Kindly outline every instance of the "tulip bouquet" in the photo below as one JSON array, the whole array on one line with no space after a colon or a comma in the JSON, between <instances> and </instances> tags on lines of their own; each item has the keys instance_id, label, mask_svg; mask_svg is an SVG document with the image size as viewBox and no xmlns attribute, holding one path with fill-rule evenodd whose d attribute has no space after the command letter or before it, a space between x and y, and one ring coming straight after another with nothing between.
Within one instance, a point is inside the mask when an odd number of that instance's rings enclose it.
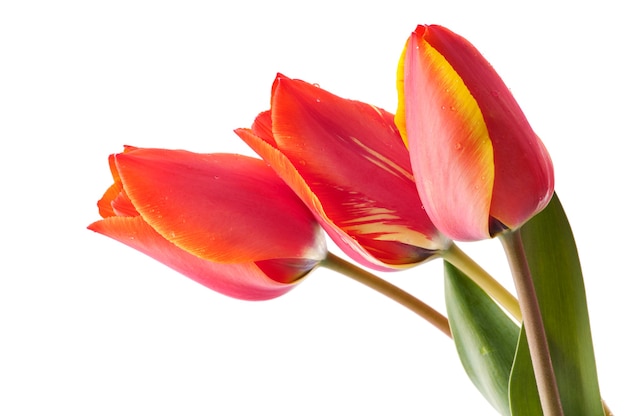
<instances>
[{"instance_id":1,"label":"tulip bouquet","mask_svg":"<svg viewBox=\"0 0 626 416\"><path fill-rule=\"evenodd\" d=\"M319 267L325 267L359 281L410 309L453 340L466 373L488 402L502 415L610 415L599 391L583 280L573 235L555 192L552 161L510 92L493 68L467 40L441 26L420 26L410 35L400 59L397 77L399 104L395 115L373 105L339 97L315 85L279 74L272 85L270 110L260 113L250 128L240 128L235 131L261 158L230 154L200 154L179 150L126 147L122 153L110 155L109 162L114 182L98 203L101 219L88 227L138 250L212 289L239 299L264 300L283 295ZM444 262L446 315L380 277L383 272L411 268L437 257ZM500 238L511 269L517 294L510 293L454 243ZM326 236L352 261L347 260L327 250Z\"/></svg>"}]
</instances>

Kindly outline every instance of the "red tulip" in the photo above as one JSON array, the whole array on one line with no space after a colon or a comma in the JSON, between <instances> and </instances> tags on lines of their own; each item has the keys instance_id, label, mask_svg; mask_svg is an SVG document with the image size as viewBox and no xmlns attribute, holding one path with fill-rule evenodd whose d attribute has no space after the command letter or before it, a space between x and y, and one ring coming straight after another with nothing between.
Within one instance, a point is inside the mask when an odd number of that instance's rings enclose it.
<instances>
[{"instance_id":1,"label":"red tulip","mask_svg":"<svg viewBox=\"0 0 626 416\"><path fill-rule=\"evenodd\" d=\"M124 153L111 155L109 159L111 171L115 182L98 203L102 219L90 225L90 229L113 238L146 254L204 285L224 294L239 298L256 300L273 298L286 292L325 257L326 251L323 232L308 209L284 183L262 160L231 154L198 154L180 150L142 149L128 147Z\"/></svg>"},{"instance_id":2,"label":"red tulip","mask_svg":"<svg viewBox=\"0 0 626 416\"><path fill-rule=\"evenodd\" d=\"M409 154L395 125L392 114L371 105L338 97L314 85L278 74L272 89L271 110L260 114L250 129L237 129L237 134L261 156L293 189L314 213L333 241L351 257L368 266L382 270L408 267L429 258L448 245L449 241L439 233L421 207L410 166Z\"/></svg>"},{"instance_id":3,"label":"red tulip","mask_svg":"<svg viewBox=\"0 0 626 416\"><path fill-rule=\"evenodd\" d=\"M467 40L440 26L418 26L409 39L400 61L398 73L399 106L396 122L407 143L418 190L426 210L436 226L445 234L456 240L478 240L490 237L505 229L516 229L546 206L552 195L554 187L554 176L552 162L546 149L531 127L511 93L491 66Z\"/></svg>"}]
</instances>

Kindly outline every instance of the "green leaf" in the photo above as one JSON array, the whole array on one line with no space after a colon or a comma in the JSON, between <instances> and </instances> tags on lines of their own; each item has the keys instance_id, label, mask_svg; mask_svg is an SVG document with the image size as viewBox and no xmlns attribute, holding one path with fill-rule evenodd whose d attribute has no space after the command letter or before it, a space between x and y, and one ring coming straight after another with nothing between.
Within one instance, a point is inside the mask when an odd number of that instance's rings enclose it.
<instances>
[{"instance_id":1,"label":"green leaf","mask_svg":"<svg viewBox=\"0 0 626 416\"><path fill-rule=\"evenodd\" d=\"M509 395L511 403L511 416L535 416L544 414L542 409L530 356L530 352L524 327L522 326L515 359L511 373L511 381L509 387Z\"/></svg>"},{"instance_id":2,"label":"green leaf","mask_svg":"<svg viewBox=\"0 0 626 416\"><path fill-rule=\"evenodd\" d=\"M503 415L509 415L508 382L519 332L519 328L486 293L462 272L448 262L444 262L446 307L454 341L460 358L467 374L484 397Z\"/></svg>"},{"instance_id":3,"label":"green leaf","mask_svg":"<svg viewBox=\"0 0 626 416\"><path fill-rule=\"evenodd\" d=\"M584 286L582 273L573 234L556 193L547 207L522 227L521 231L524 247L534 283L550 348L551 355L564 412L568 416L604 416L599 388ZM528 401L536 391L536 385L524 334L522 333L510 384L510 398L514 416L526 415L533 416L540 414L535 410L525 411L530 406Z\"/></svg>"}]
</instances>

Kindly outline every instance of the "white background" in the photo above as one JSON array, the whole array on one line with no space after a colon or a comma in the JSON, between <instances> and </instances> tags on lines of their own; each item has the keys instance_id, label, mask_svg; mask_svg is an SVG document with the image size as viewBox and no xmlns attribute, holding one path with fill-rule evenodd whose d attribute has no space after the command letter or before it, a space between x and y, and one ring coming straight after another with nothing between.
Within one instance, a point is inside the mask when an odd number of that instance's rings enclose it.
<instances>
[{"instance_id":1,"label":"white background","mask_svg":"<svg viewBox=\"0 0 626 416\"><path fill-rule=\"evenodd\" d=\"M222 1L123 1L5 1L0 7L0 185L1 252L0 257L0 415L335 415L496 414L466 378L450 340L401 307L340 275L319 270L288 295L269 302L240 302L210 291L129 248L85 229L98 215L95 203L111 182L106 158L127 144L208 152L225 151L252 154L231 130L249 125L256 114L269 106L270 87L276 72L313 82L343 97L363 100L395 112L395 68L405 40L418 23L441 23L472 41L498 70L550 151L555 165L558 191L576 235L585 274L602 394L617 414L626 414L623 386L624 317L623 218L625 80L623 15L619 2L392 1L370 2ZM441 261L387 277L442 310ZM497 240L462 246L510 287L505 261Z\"/></svg>"}]
</instances>

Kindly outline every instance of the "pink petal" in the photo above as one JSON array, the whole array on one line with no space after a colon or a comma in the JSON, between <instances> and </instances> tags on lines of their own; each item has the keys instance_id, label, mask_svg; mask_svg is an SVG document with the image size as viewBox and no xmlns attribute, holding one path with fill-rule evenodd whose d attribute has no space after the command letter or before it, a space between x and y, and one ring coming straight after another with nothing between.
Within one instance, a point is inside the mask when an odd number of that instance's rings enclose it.
<instances>
[{"instance_id":1,"label":"pink petal","mask_svg":"<svg viewBox=\"0 0 626 416\"><path fill-rule=\"evenodd\" d=\"M225 295L246 300L262 300L274 298L283 294L295 285L277 282L269 278L253 263L220 264L201 259L179 248L165 239L155 231L140 217L131 218L127 217L111 217L96 222L90 225L89 229L112 238L133 248L151 257L199 283Z\"/></svg>"},{"instance_id":2,"label":"pink petal","mask_svg":"<svg viewBox=\"0 0 626 416\"><path fill-rule=\"evenodd\" d=\"M404 58L404 103L406 115L406 127L412 164L417 180L417 187L427 212L439 229L451 238L459 240L477 240L489 237L489 215L494 177L493 150L480 109L459 76L443 57L424 40L419 29L408 40Z\"/></svg>"},{"instance_id":3,"label":"pink petal","mask_svg":"<svg viewBox=\"0 0 626 416\"><path fill-rule=\"evenodd\" d=\"M541 209L548 203L554 187L554 177L551 159L546 149L531 127L513 95L493 68L472 44L460 36L441 26L427 26L422 30L423 38L449 62L477 102L487 128L489 137L493 144L494 162L496 170L493 194L491 205L491 215L510 228L516 228Z\"/></svg>"}]
</instances>

